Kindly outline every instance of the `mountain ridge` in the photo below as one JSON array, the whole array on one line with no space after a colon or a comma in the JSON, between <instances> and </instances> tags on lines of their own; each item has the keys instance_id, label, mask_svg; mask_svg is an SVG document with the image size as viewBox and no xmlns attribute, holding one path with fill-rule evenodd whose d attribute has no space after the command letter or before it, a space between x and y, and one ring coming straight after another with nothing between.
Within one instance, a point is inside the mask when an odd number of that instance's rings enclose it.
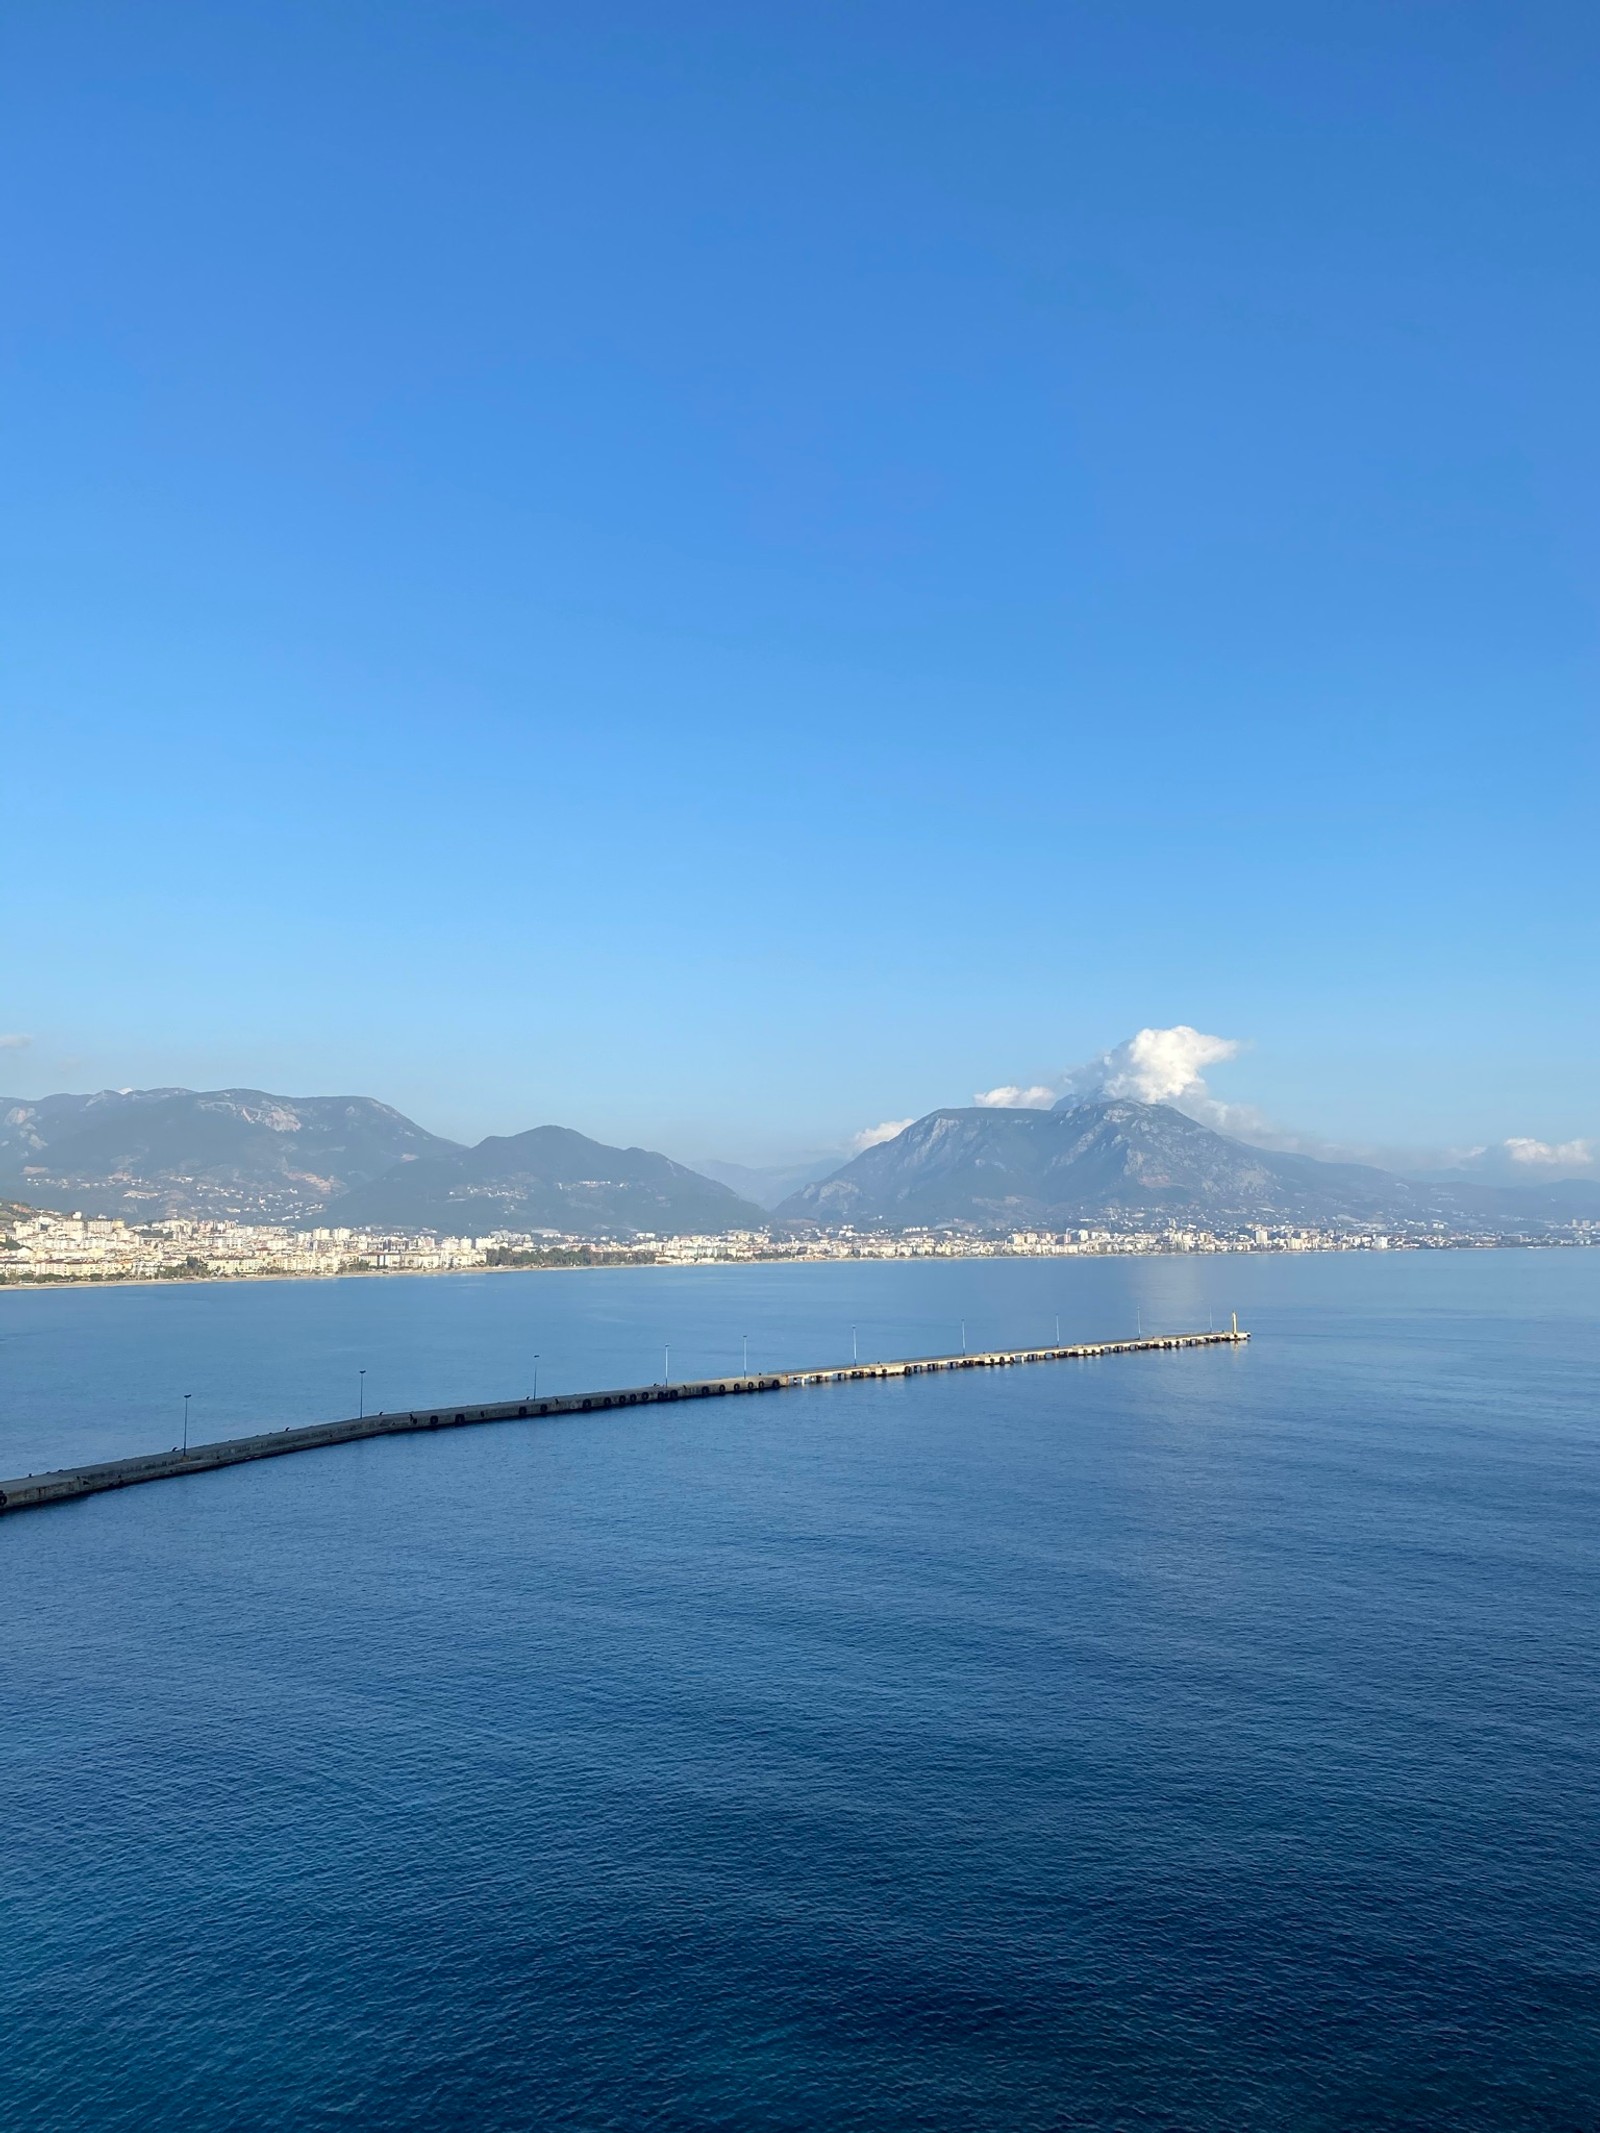
<instances>
[{"instance_id":1,"label":"mountain ridge","mask_svg":"<svg viewBox=\"0 0 1600 2133\"><path fill-rule=\"evenodd\" d=\"M1417 1227L1506 1232L1600 1218L1600 1185L1570 1179L1523 1186L1402 1175L1370 1165L1262 1149L1224 1135L1169 1106L1084 1097L1045 1111L944 1107L774 1204L776 1177L719 1162L720 1178L643 1147L616 1148L551 1124L467 1146L430 1133L393 1108L367 1097L284 1097L257 1089L157 1089L0 1100L0 1199L145 1223L167 1217L467 1232L548 1229L584 1234L716 1232L768 1226L947 1227L977 1232L1102 1222Z\"/></svg>"},{"instance_id":2,"label":"mountain ridge","mask_svg":"<svg viewBox=\"0 0 1600 2133\"><path fill-rule=\"evenodd\" d=\"M775 1211L778 1220L864 1228L953 1227L979 1231L1035 1226L1062 1228L1105 1219L1253 1223L1446 1225L1561 1221L1600 1211L1600 1188L1444 1186L1408 1179L1378 1168L1256 1148L1215 1131L1171 1107L1123 1099L1080 1099L1044 1112L954 1106L926 1114L893 1139L863 1152L828 1179L793 1192Z\"/></svg>"},{"instance_id":3,"label":"mountain ridge","mask_svg":"<svg viewBox=\"0 0 1600 2133\"><path fill-rule=\"evenodd\" d=\"M393 1167L459 1145L432 1134L391 1107L368 1097L286 1097L248 1087L203 1091L165 1088L0 1100L0 1194L138 1222L178 1216L263 1222L299 1220L336 1195Z\"/></svg>"},{"instance_id":4,"label":"mountain ridge","mask_svg":"<svg viewBox=\"0 0 1600 2133\"><path fill-rule=\"evenodd\" d=\"M710 1233L765 1225L767 1213L718 1182L649 1149L614 1149L567 1128L546 1125L512 1136L490 1136L476 1146L400 1167L328 1204L320 1219L333 1226L435 1229L459 1233L551 1229L577 1234L618 1235L636 1231Z\"/></svg>"},{"instance_id":5,"label":"mountain ridge","mask_svg":"<svg viewBox=\"0 0 1600 2133\"><path fill-rule=\"evenodd\" d=\"M0 1193L24 1203L141 1223L175 1217L289 1224L448 1230L458 1233L547 1227L599 1235L634 1230L718 1231L764 1223L766 1212L721 1184L648 1149L614 1149L566 1128L546 1126L516 1136L490 1136L472 1148L433 1134L391 1107L367 1097L287 1097L256 1089L190 1090L168 1087L0 1100Z\"/></svg>"}]
</instances>

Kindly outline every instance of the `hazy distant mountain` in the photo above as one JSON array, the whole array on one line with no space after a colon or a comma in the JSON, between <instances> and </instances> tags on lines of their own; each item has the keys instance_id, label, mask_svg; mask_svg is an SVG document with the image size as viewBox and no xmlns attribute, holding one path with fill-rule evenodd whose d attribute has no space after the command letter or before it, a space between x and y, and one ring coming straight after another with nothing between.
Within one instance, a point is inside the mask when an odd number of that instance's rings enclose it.
<instances>
[{"instance_id":1,"label":"hazy distant mountain","mask_svg":"<svg viewBox=\"0 0 1600 2133\"><path fill-rule=\"evenodd\" d=\"M399 1165L456 1147L382 1104L365 1097L288 1098L254 1090L155 1089L0 1101L0 1189L37 1204L137 1221L184 1215L257 1221L296 1221L342 1192Z\"/></svg>"},{"instance_id":2,"label":"hazy distant mountain","mask_svg":"<svg viewBox=\"0 0 1600 2133\"><path fill-rule=\"evenodd\" d=\"M1507 1186L1521 1192L1568 1184L1589 1188L1600 1188L1600 1174L1593 1161L1575 1156L1564 1166L1559 1158L1551 1163L1532 1164L1518 1160L1503 1145L1483 1150L1471 1159L1446 1166L1419 1167L1405 1166L1404 1174L1427 1183Z\"/></svg>"},{"instance_id":3,"label":"hazy distant mountain","mask_svg":"<svg viewBox=\"0 0 1600 2133\"><path fill-rule=\"evenodd\" d=\"M176 1216L427 1229L457 1234L547 1228L582 1234L715 1232L763 1225L784 1177L720 1163L715 1178L642 1148L614 1149L557 1126L486 1140L471 1150L429 1133L389 1107L364 1097L285 1098L258 1091L157 1089L0 1101L0 1199L140 1221ZM1399 1176L1377 1168L1247 1147L1165 1106L1092 1099L1044 1112L979 1108L936 1111L819 1181L814 1175L776 1205L780 1220L876 1228L952 1226L978 1231L1110 1221L1442 1223L1451 1228L1528 1229L1600 1216L1600 1185L1580 1180L1517 1186Z\"/></svg>"},{"instance_id":4,"label":"hazy distant mountain","mask_svg":"<svg viewBox=\"0 0 1600 2133\"><path fill-rule=\"evenodd\" d=\"M471 1149L456 1149L400 1167L330 1202L320 1219L331 1225L432 1229L449 1234L482 1234L499 1230L555 1229L587 1235L712 1233L764 1224L764 1211L717 1182L650 1150L610 1148L569 1129L546 1125L511 1137L490 1137Z\"/></svg>"},{"instance_id":5,"label":"hazy distant mountain","mask_svg":"<svg viewBox=\"0 0 1600 2133\"><path fill-rule=\"evenodd\" d=\"M853 1160L828 1180L801 1188L777 1208L780 1219L873 1228L956 1226L980 1231L1116 1220L1351 1222L1444 1222L1453 1227L1569 1220L1600 1211L1600 1188L1549 1186L1522 1190L1426 1184L1374 1168L1258 1149L1233 1140L1166 1106L1123 1100L1090 1100L1045 1112L970 1108L936 1111Z\"/></svg>"},{"instance_id":6,"label":"hazy distant mountain","mask_svg":"<svg viewBox=\"0 0 1600 2133\"><path fill-rule=\"evenodd\" d=\"M691 1167L702 1174L724 1184L736 1193L766 1209L771 1210L800 1187L831 1175L837 1170L839 1162L837 1153L804 1161L772 1166L749 1166L712 1158L696 1160Z\"/></svg>"}]
</instances>

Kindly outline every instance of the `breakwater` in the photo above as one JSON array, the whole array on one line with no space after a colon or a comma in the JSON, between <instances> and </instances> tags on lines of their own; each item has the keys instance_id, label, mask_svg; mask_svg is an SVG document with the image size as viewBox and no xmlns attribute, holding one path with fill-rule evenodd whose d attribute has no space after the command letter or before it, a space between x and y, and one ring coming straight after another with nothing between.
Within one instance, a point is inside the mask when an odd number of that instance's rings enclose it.
<instances>
[{"instance_id":1,"label":"breakwater","mask_svg":"<svg viewBox=\"0 0 1600 2133\"><path fill-rule=\"evenodd\" d=\"M945 1371L992 1368L1198 1347L1242 1345L1250 1336L1233 1325L1231 1330L873 1362L715 1378L479 1404L443 1403L416 1410L358 1416L69 1468L0 1482L0 1516L150 1482L181 1478L228 1466L384 1436L706 1398L749 1395L846 1382L898 1378Z\"/></svg>"}]
</instances>

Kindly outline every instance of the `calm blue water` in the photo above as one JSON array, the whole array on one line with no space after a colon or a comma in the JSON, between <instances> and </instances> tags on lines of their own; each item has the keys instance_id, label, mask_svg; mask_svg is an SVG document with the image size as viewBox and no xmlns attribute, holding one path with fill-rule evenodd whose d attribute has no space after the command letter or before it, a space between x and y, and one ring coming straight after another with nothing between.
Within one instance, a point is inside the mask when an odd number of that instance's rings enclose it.
<instances>
[{"instance_id":1,"label":"calm blue water","mask_svg":"<svg viewBox=\"0 0 1600 2133\"><path fill-rule=\"evenodd\" d=\"M603 1384L723 1367L839 1358L929 1349L1015 1341L1196 1325L1238 1306L1252 1348L861 1386L361 1445L0 1521L0 2123L11 2133L630 2128L1071 2129L1586 2128L1600 2124L1600 1576L1600 1252L588 1273L0 1296L0 1475L174 1441L186 1390L197 1438L352 1409L363 1366L372 1407L527 1391Z\"/></svg>"}]
</instances>

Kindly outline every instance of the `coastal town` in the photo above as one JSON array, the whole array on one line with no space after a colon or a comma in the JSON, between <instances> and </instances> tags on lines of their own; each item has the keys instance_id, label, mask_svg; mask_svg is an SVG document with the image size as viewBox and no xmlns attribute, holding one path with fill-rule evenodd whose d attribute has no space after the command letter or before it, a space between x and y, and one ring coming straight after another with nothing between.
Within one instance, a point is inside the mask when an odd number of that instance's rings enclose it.
<instances>
[{"instance_id":1,"label":"coastal town","mask_svg":"<svg viewBox=\"0 0 1600 2133\"><path fill-rule=\"evenodd\" d=\"M134 1226L119 1219L19 1209L0 1219L0 1285L259 1278L293 1278L545 1268L996 1257L1060 1257L1257 1252L1391 1251L1516 1245L1577 1246L1600 1243L1600 1223L1577 1221L1536 1234L1447 1230L1441 1225L1385 1230L1250 1223L1236 1228L1137 1225L979 1234L951 1228L859 1231L846 1226L798 1233L759 1229L697 1235L599 1237L548 1231L459 1236L344 1228L307 1229L182 1218Z\"/></svg>"}]
</instances>

